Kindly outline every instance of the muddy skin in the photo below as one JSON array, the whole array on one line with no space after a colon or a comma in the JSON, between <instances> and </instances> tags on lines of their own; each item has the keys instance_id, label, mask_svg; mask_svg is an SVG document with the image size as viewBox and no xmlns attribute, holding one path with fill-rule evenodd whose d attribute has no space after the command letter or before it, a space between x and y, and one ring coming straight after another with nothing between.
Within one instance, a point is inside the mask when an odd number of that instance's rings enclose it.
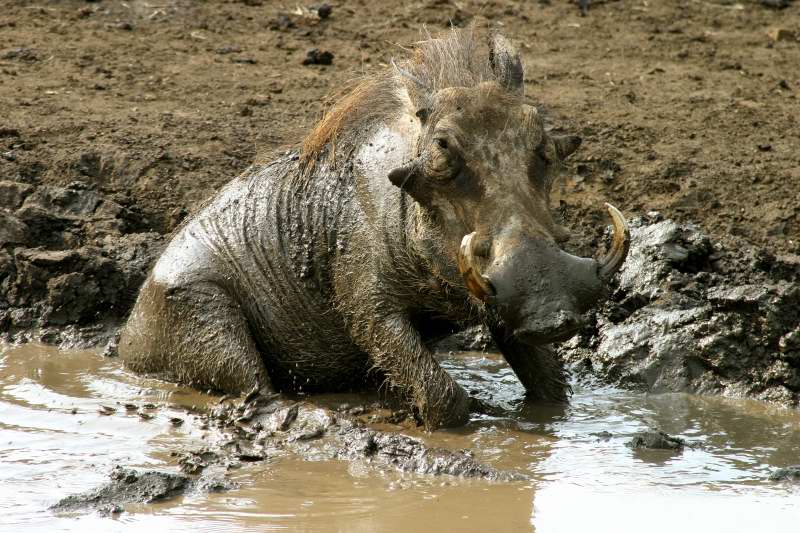
<instances>
[{"instance_id":1,"label":"muddy skin","mask_svg":"<svg viewBox=\"0 0 800 533\"><path fill-rule=\"evenodd\" d=\"M619 275L619 288L579 336L561 346L559 352L579 380L603 382L642 391L680 391L759 399L795 407L800 399L800 287L800 261L794 255L776 256L743 243L726 246L714 242L694 225L674 223L653 212L650 217L631 221L632 243L629 256Z\"/></svg>"},{"instance_id":2,"label":"muddy skin","mask_svg":"<svg viewBox=\"0 0 800 533\"><path fill-rule=\"evenodd\" d=\"M568 391L562 368L546 344L572 336L582 324L582 315L604 295L604 284L624 260L628 242L624 219L610 206L615 229L610 252L600 261L572 256L559 248L567 233L554 220L548 207L550 185L563 160L580 145L576 138L549 136L536 109L523 101L523 70L518 51L502 36L489 36L489 46L479 50L473 30L457 30L420 44L411 58L366 81L342 99L305 139L302 147L267 165L255 165L224 188L177 231L145 283L121 337L118 349L130 369L209 389L238 393L257 388L262 391L338 391L381 384L408 404L427 428L464 424L474 402L436 362L421 331L436 318L461 326L488 324L516 374L534 398L563 401Z\"/></svg>"}]
</instances>

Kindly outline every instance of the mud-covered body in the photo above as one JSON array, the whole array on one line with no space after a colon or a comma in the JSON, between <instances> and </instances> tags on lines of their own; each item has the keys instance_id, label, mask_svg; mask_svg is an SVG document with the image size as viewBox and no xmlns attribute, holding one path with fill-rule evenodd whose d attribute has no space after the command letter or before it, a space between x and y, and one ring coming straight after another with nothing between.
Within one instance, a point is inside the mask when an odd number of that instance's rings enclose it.
<instances>
[{"instance_id":1,"label":"mud-covered body","mask_svg":"<svg viewBox=\"0 0 800 533\"><path fill-rule=\"evenodd\" d=\"M558 248L564 233L549 211L549 188L562 160L579 146L575 138L548 136L537 110L524 101L521 59L502 36L491 38L488 57L479 58L472 33L455 31L449 37L423 42L415 59L381 77L367 80L342 99L306 138L302 150L290 152L267 166L254 166L225 187L177 231L143 288L120 340L120 352L130 368L207 388L239 393L257 387L263 390L335 391L362 386L372 379L407 402L428 427L464 423L474 402L439 365L424 338L432 323L487 324L504 355L532 397L564 400L567 389L560 365L546 343L571 336L582 324L581 315L603 295L603 282L619 268L628 248L623 217L611 207L617 230L611 253L602 262L573 256Z\"/></svg>"},{"instance_id":2,"label":"mud-covered body","mask_svg":"<svg viewBox=\"0 0 800 533\"><path fill-rule=\"evenodd\" d=\"M357 219L353 210L353 198L343 190L352 185L324 173L321 179L308 179L302 187L298 175L297 157L287 156L269 165L252 168L231 182L206 206L179 230L156 265L147 283L161 286L168 290L189 290L194 285L209 283L216 285L241 308L250 332L275 384L311 390L349 388L361 379L368 364L364 352L357 348L347 333L344 320L336 309L332 272L344 252L352 226ZM200 385L218 389L231 388L212 379ZM255 380L240 382L239 390L254 386ZM173 364L165 359L165 371Z\"/></svg>"},{"instance_id":3,"label":"mud-covered body","mask_svg":"<svg viewBox=\"0 0 800 533\"><path fill-rule=\"evenodd\" d=\"M375 160L390 166L405 155L390 132L383 127L348 172L334 173L321 167L309 175L301 174L296 153L290 153L266 166L255 165L233 180L176 232L146 283L121 342L121 349L131 369L161 374L205 388L240 391L254 387L259 374L253 371L251 379L226 380L220 374L185 376L175 370L183 349L165 350L162 357L154 357L153 350L133 349L133 344L145 341L153 330L137 331L138 314L151 312L153 294L156 299L194 298L201 287L213 286L240 308L273 385L282 390L331 391L359 388L383 378L358 340L368 343L368 323L378 318L369 314L380 310L396 312L395 302L404 302L403 309L422 328L427 320L474 323L480 320L480 313L471 307L466 290L442 287L408 247L407 230L413 231L408 197L383 179L369 182L370 175L380 176ZM173 333L167 330L157 344L169 347Z\"/></svg>"}]
</instances>

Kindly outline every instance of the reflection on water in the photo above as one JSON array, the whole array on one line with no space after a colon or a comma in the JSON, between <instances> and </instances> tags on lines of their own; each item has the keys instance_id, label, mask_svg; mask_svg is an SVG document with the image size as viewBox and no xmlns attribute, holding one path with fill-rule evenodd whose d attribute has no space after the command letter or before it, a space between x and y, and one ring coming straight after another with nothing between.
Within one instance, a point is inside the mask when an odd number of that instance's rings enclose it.
<instances>
[{"instance_id":1,"label":"reflection on water","mask_svg":"<svg viewBox=\"0 0 800 533\"><path fill-rule=\"evenodd\" d=\"M0 349L0 531L133 530L184 531L193 526L208 531L259 531L285 529L308 531L487 531L591 532L660 531L793 531L800 522L800 487L765 480L774 468L800 463L800 413L759 403L677 394L643 395L614 390L576 390L569 407L533 405L522 402L522 388L499 356L467 353L444 357L443 364L473 393L509 411L507 417L477 417L466 428L418 435L436 446L473 449L477 458L499 468L529 472L531 482L498 483L384 473L355 463L308 461L289 456L247 465L229 474L241 487L227 493L190 495L156 505L126 505L127 512L114 519L95 516L56 516L45 509L62 497L103 483L113 465L175 468L171 451L196 448L220 436L202 427L185 408L211 404L219 398L126 373L117 361L82 351L60 352L52 348L32 345ZM633 433L653 426L684 438L694 445L678 455L660 451L633 451L623 446ZM353 402L353 396L327 396L324 402ZM185 423L175 428L169 417L181 417Z\"/></svg>"}]
</instances>

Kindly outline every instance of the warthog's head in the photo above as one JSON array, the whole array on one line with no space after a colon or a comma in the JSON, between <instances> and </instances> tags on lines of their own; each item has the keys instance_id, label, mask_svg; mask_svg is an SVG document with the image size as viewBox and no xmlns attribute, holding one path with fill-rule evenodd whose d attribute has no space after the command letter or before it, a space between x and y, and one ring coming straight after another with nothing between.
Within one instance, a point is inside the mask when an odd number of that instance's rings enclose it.
<instances>
[{"instance_id":1,"label":"warthog's head","mask_svg":"<svg viewBox=\"0 0 800 533\"><path fill-rule=\"evenodd\" d=\"M537 109L523 102L523 69L518 55L503 37L494 37L491 60L495 78L470 87L451 87L431 92L426 105L416 112L423 127L415 159L390 173L389 179L419 202L445 235L445 253L451 257L471 294L499 314L514 335L531 343L543 343L568 338L582 326L582 315L603 296L605 283L624 263L629 244L629 233L625 220L616 208L606 204L615 230L610 251L600 260L577 257L562 250L558 244L566 240L566 231L553 220L548 204L552 180L564 159L577 149L581 139L547 134ZM418 78L398 67L400 73L422 84Z\"/></svg>"}]
</instances>

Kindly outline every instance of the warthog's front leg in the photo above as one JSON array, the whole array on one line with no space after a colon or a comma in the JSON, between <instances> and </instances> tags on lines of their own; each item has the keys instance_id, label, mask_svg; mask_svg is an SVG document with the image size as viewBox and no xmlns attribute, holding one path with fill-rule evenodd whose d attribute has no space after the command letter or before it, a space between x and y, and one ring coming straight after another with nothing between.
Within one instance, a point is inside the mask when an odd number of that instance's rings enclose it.
<instances>
[{"instance_id":1,"label":"warthog's front leg","mask_svg":"<svg viewBox=\"0 0 800 533\"><path fill-rule=\"evenodd\" d=\"M562 401L566 400L570 390L562 364L549 345L530 346L517 340L508 334L506 330L498 325L490 328L494 340L509 365L525 388L529 398L538 400L553 401Z\"/></svg>"},{"instance_id":2,"label":"warthog's front leg","mask_svg":"<svg viewBox=\"0 0 800 533\"><path fill-rule=\"evenodd\" d=\"M382 314L374 312L371 320L365 321L356 334L359 343L367 352L374 364L386 377L389 386L409 400L426 427L430 429L445 426L459 426L468 421L471 402L468 395L438 363L431 352L424 344L419 333L408 318L401 313L385 315L378 319L373 318Z\"/></svg>"}]
</instances>

